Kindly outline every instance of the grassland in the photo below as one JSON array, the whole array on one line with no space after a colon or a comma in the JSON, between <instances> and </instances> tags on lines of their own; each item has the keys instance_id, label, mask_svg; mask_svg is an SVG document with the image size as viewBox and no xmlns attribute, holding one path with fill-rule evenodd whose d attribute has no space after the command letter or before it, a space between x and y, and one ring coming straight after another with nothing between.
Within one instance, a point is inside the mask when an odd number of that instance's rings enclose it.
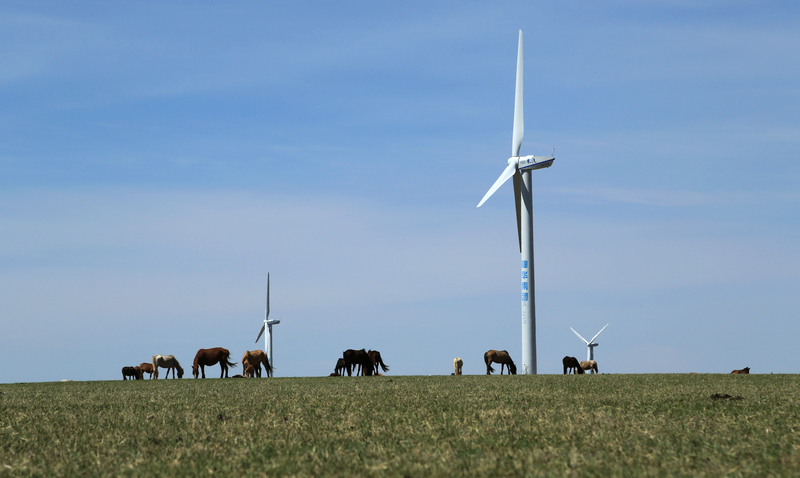
<instances>
[{"instance_id":1,"label":"grassland","mask_svg":"<svg viewBox=\"0 0 800 478\"><path fill-rule=\"evenodd\" d=\"M693 375L474 376L230 379L0 384L0 476L207 476L312 476L579 476L799 476L800 465L800 376L790 375ZM728 395L735 398L711 399L712 394Z\"/></svg>"}]
</instances>

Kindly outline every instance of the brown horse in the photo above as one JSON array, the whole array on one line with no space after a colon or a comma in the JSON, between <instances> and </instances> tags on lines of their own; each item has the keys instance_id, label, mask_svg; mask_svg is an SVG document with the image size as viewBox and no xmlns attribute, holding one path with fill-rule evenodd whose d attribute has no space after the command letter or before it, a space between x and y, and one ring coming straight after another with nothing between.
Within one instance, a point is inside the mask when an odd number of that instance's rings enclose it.
<instances>
[{"instance_id":1,"label":"brown horse","mask_svg":"<svg viewBox=\"0 0 800 478\"><path fill-rule=\"evenodd\" d=\"M487 369L487 375L490 375L494 370L490 365L492 362L501 364L501 376L503 373L503 367L507 365L509 374L516 374L516 367L513 361L510 357L507 351L503 350L504 351L489 350L484 355L484 359Z\"/></svg>"},{"instance_id":2,"label":"brown horse","mask_svg":"<svg viewBox=\"0 0 800 478\"><path fill-rule=\"evenodd\" d=\"M206 365L211 366L219 363L221 368L221 374L220 378L228 377L228 367L235 367L236 363L229 361L230 353L227 349L219 347L214 348L206 349L199 349L195 357L193 364L193 375L196 379L201 372L202 374L202 378L205 378L204 368Z\"/></svg>"},{"instance_id":3,"label":"brown horse","mask_svg":"<svg viewBox=\"0 0 800 478\"><path fill-rule=\"evenodd\" d=\"M581 367L579 362L576 357L566 356L562 359L564 374L568 374L570 368L574 374L584 374L584 370Z\"/></svg>"},{"instance_id":4,"label":"brown horse","mask_svg":"<svg viewBox=\"0 0 800 478\"><path fill-rule=\"evenodd\" d=\"M337 361L335 368L335 372L333 372L337 374L332 376L342 376L346 370L346 364L344 358L339 358Z\"/></svg>"},{"instance_id":5,"label":"brown horse","mask_svg":"<svg viewBox=\"0 0 800 478\"><path fill-rule=\"evenodd\" d=\"M170 369L173 373L173 380L175 376L176 369L178 373L178 378L183 378L184 371L177 360L173 355L154 355L152 359L153 375L153 379L158 379L159 374L158 369L159 367L166 368L167 372L165 378L169 378Z\"/></svg>"},{"instance_id":6,"label":"brown horse","mask_svg":"<svg viewBox=\"0 0 800 478\"><path fill-rule=\"evenodd\" d=\"M356 350L352 349L349 349L343 352L343 357L348 375L348 376L352 376L352 372L355 367L357 367L361 370L360 374L363 376L372 376L374 372L374 367L371 359L365 349Z\"/></svg>"},{"instance_id":7,"label":"brown horse","mask_svg":"<svg viewBox=\"0 0 800 478\"><path fill-rule=\"evenodd\" d=\"M750 368L748 367L743 368L745 369L738 370L734 370L730 373L733 374L749 374L750 370Z\"/></svg>"},{"instance_id":8,"label":"brown horse","mask_svg":"<svg viewBox=\"0 0 800 478\"><path fill-rule=\"evenodd\" d=\"M255 375L255 368L247 362L243 361L242 363L244 371L244 373L243 377L248 378L253 378Z\"/></svg>"},{"instance_id":9,"label":"brown horse","mask_svg":"<svg viewBox=\"0 0 800 478\"><path fill-rule=\"evenodd\" d=\"M131 379L139 380L143 379L143 375L140 367L126 366L122 368L122 372L123 380L127 380L127 377L131 377Z\"/></svg>"},{"instance_id":10,"label":"brown horse","mask_svg":"<svg viewBox=\"0 0 800 478\"><path fill-rule=\"evenodd\" d=\"M587 372L590 371L594 374L595 373L599 373L598 370L597 362L593 360L590 360L586 361L581 361L580 364L580 368Z\"/></svg>"},{"instance_id":11,"label":"brown horse","mask_svg":"<svg viewBox=\"0 0 800 478\"><path fill-rule=\"evenodd\" d=\"M243 366L246 363L253 367L253 371L259 379L261 376L261 365L263 365L267 373L267 377L271 377L273 371L265 352L261 350L255 350L253 351L246 351L242 359ZM246 372L244 376L248 376Z\"/></svg>"},{"instance_id":12,"label":"brown horse","mask_svg":"<svg viewBox=\"0 0 800 478\"><path fill-rule=\"evenodd\" d=\"M151 363L141 363L139 366L140 370L141 368L142 373L147 373L149 374L151 379L152 379L153 372L153 368Z\"/></svg>"},{"instance_id":13,"label":"brown horse","mask_svg":"<svg viewBox=\"0 0 800 478\"><path fill-rule=\"evenodd\" d=\"M389 372L389 366L385 365L382 360L380 352L376 350L368 350L368 354L371 360L376 374L378 373L379 367L385 372Z\"/></svg>"}]
</instances>

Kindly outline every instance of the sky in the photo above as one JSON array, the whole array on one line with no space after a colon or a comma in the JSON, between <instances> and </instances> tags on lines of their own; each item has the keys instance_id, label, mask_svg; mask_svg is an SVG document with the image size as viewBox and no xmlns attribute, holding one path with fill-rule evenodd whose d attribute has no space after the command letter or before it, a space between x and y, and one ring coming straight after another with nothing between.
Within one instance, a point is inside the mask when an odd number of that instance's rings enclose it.
<instances>
[{"instance_id":1,"label":"sky","mask_svg":"<svg viewBox=\"0 0 800 478\"><path fill-rule=\"evenodd\" d=\"M506 184L480 208L475 207L505 167L510 154L518 31L524 31L525 136L521 154L556 155L554 166L533 173L538 373L561 374L564 355L586 358L586 348L570 327L588 339L606 325L594 353L601 373L723 373L749 366L753 373L796 373L795 341L800 332L800 7L794 2L386 2L9 2L0 3L0 341L4 357L0 383L120 379L121 367L146 362L155 354L173 354L189 370L197 349L224 346L238 363L244 351L264 347L255 341L264 318L267 273L270 278L276 376L328 376L344 349L379 349L392 375L449 375L454 357L463 358L465 374L484 374L483 352L504 349L521 362L519 257L512 185Z\"/></svg>"}]
</instances>

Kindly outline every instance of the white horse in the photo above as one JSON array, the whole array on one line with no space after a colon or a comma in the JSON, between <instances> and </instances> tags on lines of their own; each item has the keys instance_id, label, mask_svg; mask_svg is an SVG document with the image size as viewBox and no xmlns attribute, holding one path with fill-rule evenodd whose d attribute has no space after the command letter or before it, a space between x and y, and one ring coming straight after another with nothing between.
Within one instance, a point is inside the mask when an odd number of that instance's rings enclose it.
<instances>
[{"instance_id":1,"label":"white horse","mask_svg":"<svg viewBox=\"0 0 800 478\"><path fill-rule=\"evenodd\" d=\"M463 362L461 358L457 357L456 357L453 362L454 367L455 371L455 375L462 375Z\"/></svg>"},{"instance_id":2,"label":"white horse","mask_svg":"<svg viewBox=\"0 0 800 478\"><path fill-rule=\"evenodd\" d=\"M182 368L176 358L172 355L155 355L152 357L153 377L154 379L158 379L159 374L158 367L166 368L167 372L165 378L168 378L171 369L173 373L173 380L175 377L175 368L178 372L178 378L182 378L184 373Z\"/></svg>"},{"instance_id":3,"label":"white horse","mask_svg":"<svg viewBox=\"0 0 800 478\"><path fill-rule=\"evenodd\" d=\"M587 372L591 370L593 374L595 373L599 373L598 370L597 362L593 360L589 360L587 361L582 361L580 362L580 366L583 370Z\"/></svg>"}]
</instances>

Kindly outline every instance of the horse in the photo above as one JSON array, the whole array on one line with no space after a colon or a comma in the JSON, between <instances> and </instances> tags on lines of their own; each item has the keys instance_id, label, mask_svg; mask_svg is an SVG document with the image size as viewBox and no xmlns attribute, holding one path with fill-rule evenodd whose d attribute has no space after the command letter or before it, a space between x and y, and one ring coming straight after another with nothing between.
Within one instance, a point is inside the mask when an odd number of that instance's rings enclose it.
<instances>
[{"instance_id":1,"label":"horse","mask_svg":"<svg viewBox=\"0 0 800 478\"><path fill-rule=\"evenodd\" d=\"M336 363L335 370L336 375L334 376L342 376L346 370L346 364L344 358L339 358Z\"/></svg>"},{"instance_id":2,"label":"horse","mask_svg":"<svg viewBox=\"0 0 800 478\"><path fill-rule=\"evenodd\" d=\"M372 362L374 370L377 375L380 366L384 372L389 372L389 366L385 365L382 359L380 352L376 350L369 350L368 355Z\"/></svg>"},{"instance_id":3,"label":"horse","mask_svg":"<svg viewBox=\"0 0 800 478\"><path fill-rule=\"evenodd\" d=\"M177 360L173 355L154 355L152 359L153 375L153 379L158 379L159 374L158 367L166 368L167 372L165 378L168 378L171 369L173 373L173 380L175 377L175 371L177 368L178 378L183 378L184 371Z\"/></svg>"},{"instance_id":4,"label":"horse","mask_svg":"<svg viewBox=\"0 0 800 478\"><path fill-rule=\"evenodd\" d=\"M255 368L247 362L243 360L244 377L247 378L253 378L255 375ZM259 369L260 371L260 366Z\"/></svg>"},{"instance_id":5,"label":"horse","mask_svg":"<svg viewBox=\"0 0 800 478\"><path fill-rule=\"evenodd\" d=\"M599 373L597 365L597 362L593 360L588 360L586 361L581 361L580 364L580 368L584 370L585 371L592 371L593 375L595 373Z\"/></svg>"},{"instance_id":6,"label":"horse","mask_svg":"<svg viewBox=\"0 0 800 478\"><path fill-rule=\"evenodd\" d=\"M460 357L456 357L453 362L454 367L455 371L455 375L462 375L463 361Z\"/></svg>"},{"instance_id":7,"label":"horse","mask_svg":"<svg viewBox=\"0 0 800 478\"><path fill-rule=\"evenodd\" d=\"M733 374L749 374L750 368L748 367L743 368L745 369L738 370L734 370L730 373Z\"/></svg>"},{"instance_id":8,"label":"horse","mask_svg":"<svg viewBox=\"0 0 800 478\"><path fill-rule=\"evenodd\" d=\"M205 378L204 368L206 365L211 366L219 363L221 368L221 374L220 378L228 377L228 367L234 367L238 364L229 361L230 352L226 349L219 347L207 349L199 349L194 359L192 371L194 378L198 378L198 374L202 373L202 378Z\"/></svg>"},{"instance_id":9,"label":"horse","mask_svg":"<svg viewBox=\"0 0 800 478\"><path fill-rule=\"evenodd\" d=\"M584 370L581 367L579 362L576 357L566 356L562 359L564 374L568 374L568 372L571 368L574 374L584 374Z\"/></svg>"},{"instance_id":10,"label":"horse","mask_svg":"<svg viewBox=\"0 0 800 478\"><path fill-rule=\"evenodd\" d=\"M137 367L126 366L122 368L122 372L123 380L127 380L127 377L131 377L131 379L139 380L143 379L143 376L141 368L137 366Z\"/></svg>"},{"instance_id":11,"label":"horse","mask_svg":"<svg viewBox=\"0 0 800 478\"><path fill-rule=\"evenodd\" d=\"M246 351L242 359L243 367L246 362L253 367L256 376L260 378L261 376L261 365L263 365L267 373L267 377L271 377L273 371L265 352L261 350L256 350L252 351ZM246 372L244 376L248 376Z\"/></svg>"},{"instance_id":12,"label":"horse","mask_svg":"<svg viewBox=\"0 0 800 478\"><path fill-rule=\"evenodd\" d=\"M349 349L343 352L343 357L348 375L348 376L352 376L352 370L357 366L359 367L361 376L372 376L374 372L374 367L371 359L365 349L356 350L352 349Z\"/></svg>"},{"instance_id":13,"label":"horse","mask_svg":"<svg viewBox=\"0 0 800 478\"><path fill-rule=\"evenodd\" d=\"M509 374L516 374L516 367L513 361L510 357L507 351L503 350L504 351L489 350L484 355L484 359L487 369L487 375L490 375L494 370L490 365L492 362L501 364L501 376L503 373L503 369L504 365L508 367Z\"/></svg>"},{"instance_id":14,"label":"horse","mask_svg":"<svg viewBox=\"0 0 800 478\"><path fill-rule=\"evenodd\" d=\"M153 367L151 363L141 363L139 366L141 370L143 373L147 373L149 374L151 379L152 379L153 371Z\"/></svg>"}]
</instances>

